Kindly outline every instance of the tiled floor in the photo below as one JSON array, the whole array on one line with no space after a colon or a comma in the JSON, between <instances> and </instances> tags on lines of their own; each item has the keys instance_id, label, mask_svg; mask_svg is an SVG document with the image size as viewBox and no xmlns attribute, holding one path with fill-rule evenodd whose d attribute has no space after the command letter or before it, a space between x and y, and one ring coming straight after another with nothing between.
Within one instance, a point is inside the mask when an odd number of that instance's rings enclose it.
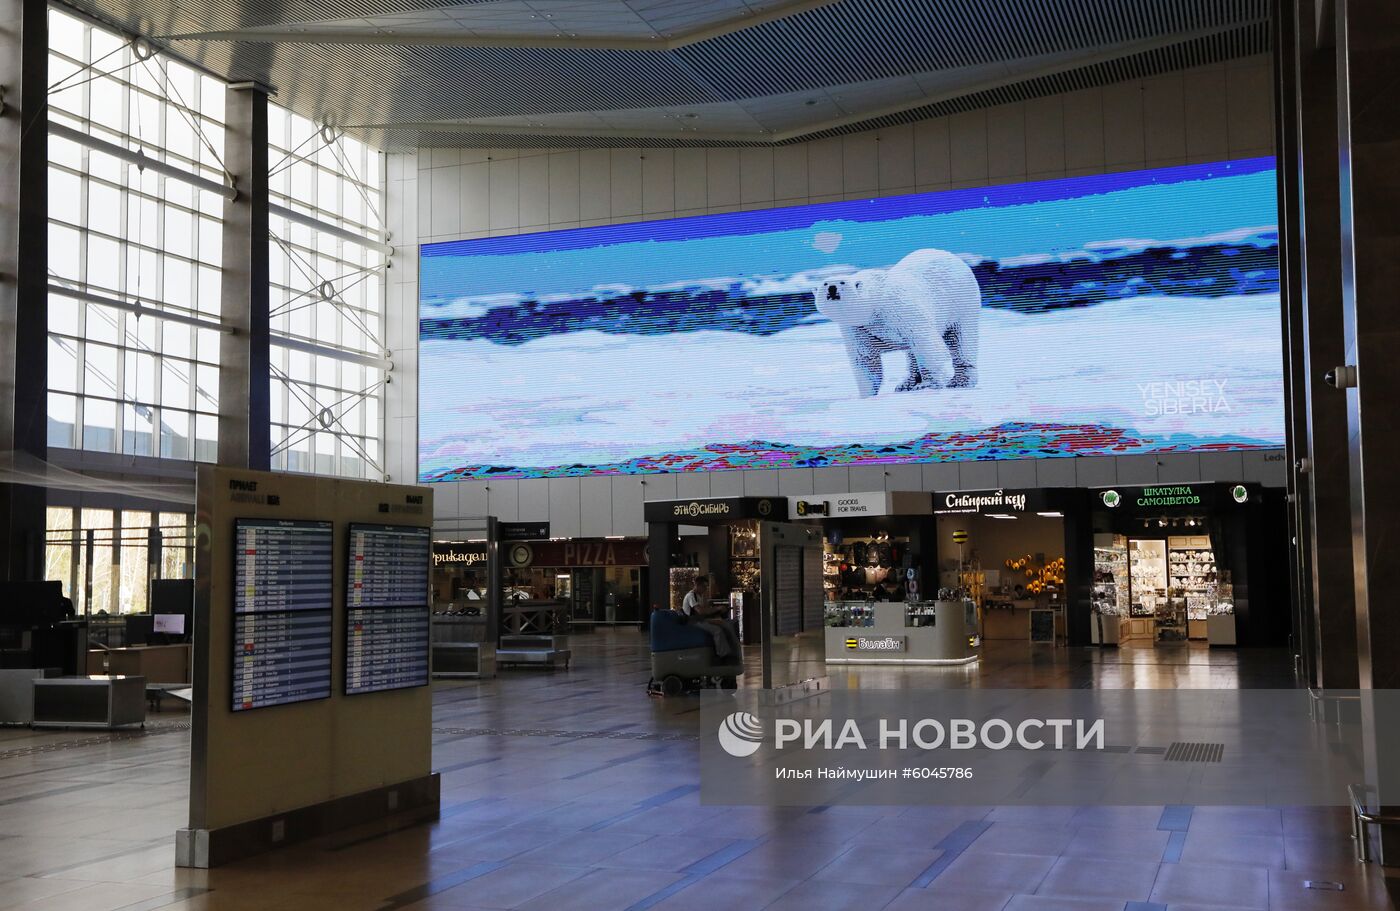
<instances>
[{"instance_id":1,"label":"tiled floor","mask_svg":"<svg viewBox=\"0 0 1400 911\"><path fill-rule=\"evenodd\" d=\"M695 700L646 698L646 647L634 630L577 637L572 672L510 672L493 681L438 685L435 695L435 765L443 774L443 818L437 823L379 837L295 849L204 873L173 868L173 831L183 823L188 753L185 716L167 712L140 736L0 729L0 908L34 911L143 911L192 909L371 911L520 908L526 911L731 909L1007 911L1320 911L1391 908L1379 869L1353 863L1344 815L1331 809L1137 807L1041 808L833 807L820 810L709 807L699 804ZM1194 649L1038 650L1018 645L994 645L978 669L849 670L833 681L871 687L1248 687L1292 685L1284 655ZM1340 882L1344 891L1306 889L1306 880Z\"/></svg>"}]
</instances>

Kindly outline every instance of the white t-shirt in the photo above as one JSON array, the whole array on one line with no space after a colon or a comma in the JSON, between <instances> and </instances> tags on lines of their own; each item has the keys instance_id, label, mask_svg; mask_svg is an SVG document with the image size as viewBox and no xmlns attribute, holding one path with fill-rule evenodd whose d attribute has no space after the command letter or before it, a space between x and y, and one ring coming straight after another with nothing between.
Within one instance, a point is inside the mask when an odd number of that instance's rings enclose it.
<instances>
[{"instance_id":1,"label":"white t-shirt","mask_svg":"<svg viewBox=\"0 0 1400 911\"><path fill-rule=\"evenodd\" d=\"M701 607L703 603L700 597L692 590L686 594L682 604L682 612L687 615L694 615Z\"/></svg>"}]
</instances>

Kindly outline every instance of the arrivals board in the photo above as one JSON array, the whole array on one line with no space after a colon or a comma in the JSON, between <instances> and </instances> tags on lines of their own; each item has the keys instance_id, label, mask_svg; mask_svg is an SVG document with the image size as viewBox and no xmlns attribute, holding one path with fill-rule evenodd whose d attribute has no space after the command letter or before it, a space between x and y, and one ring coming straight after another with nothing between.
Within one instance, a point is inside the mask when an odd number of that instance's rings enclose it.
<instances>
[{"instance_id":1,"label":"arrivals board","mask_svg":"<svg viewBox=\"0 0 1400 911\"><path fill-rule=\"evenodd\" d=\"M346 594L345 693L350 695L427 685L429 679L429 576L432 557L431 533L428 527L356 524L350 525Z\"/></svg>"},{"instance_id":2,"label":"arrivals board","mask_svg":"<svg viewBox=\"0 0 1400 911\"><path fill-rule=\"evenodd\" d=\"M234 616L234 643L232 709L238 711L326 698L331 695L331 611L297 611L269 613L247 613Z\"/></svg>"},{"instance_id":3,"label":"arrivals board","mask_svg":"<svg viewBox=\"0 0 1400 911\"><path fill-rule=\"evenodd\" d=\"M332 616L334 573L333 562L334 530L330 522L257 519L237 519L235 526L231 709L235 712L330 697L331 688Z\"/></svg>"},{"instance_id":4,"label":"arrivals board","mask_svg":"<svg viewBox=\"0 0 1400 911\"><path fill-rule=\"evenodd\" d=\"M294 610L330 610L332 605L333 575L333 530L330 522L240 519L235 522L235 574L234 613Z\"/></svg>"}]
</instances>

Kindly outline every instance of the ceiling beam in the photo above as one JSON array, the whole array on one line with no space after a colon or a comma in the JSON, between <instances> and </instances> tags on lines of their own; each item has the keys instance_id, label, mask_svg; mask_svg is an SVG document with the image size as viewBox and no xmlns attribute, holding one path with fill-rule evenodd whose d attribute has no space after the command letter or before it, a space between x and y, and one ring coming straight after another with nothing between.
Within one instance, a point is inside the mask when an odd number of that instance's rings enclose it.
<instances>
[{"instance_id":1,"label":"ceiling beam","mask_svg":"<svg viewBox=\"0 0 1400 911\"><path fill-rule=\"evenodd\" d=\"M305 44L355 46L436 47L528 49L552 48L567 49L646 51L671 51L831 5L842 0L780 0L775 5L755 13L749 12L724 21L679 33L659 33L644 37L612 36L582 37L562 31L554 36L455 33L449 29L397 29L390 27L373 27L369 29L330 28L305 25L262 26L240 30L197 32L161 36L158 40L172 41ZM423 12L452 8L451 4L441 7L427 7Z\"/></svg>"}]
</instances>

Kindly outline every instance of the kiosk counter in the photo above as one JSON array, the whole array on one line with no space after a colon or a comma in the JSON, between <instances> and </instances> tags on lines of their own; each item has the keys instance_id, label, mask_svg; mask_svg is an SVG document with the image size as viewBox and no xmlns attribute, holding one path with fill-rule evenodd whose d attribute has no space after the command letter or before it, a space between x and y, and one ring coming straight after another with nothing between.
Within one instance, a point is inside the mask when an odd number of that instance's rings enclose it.
<instances>
[{"instance_id":1,"label":"kiosk counter","mask_svg":"<svg viewBox=\"0 0 1400 911\"><path fill-rule=\"evenodd\" d=\"M977 661L979 656L970 639L976 635L975 608L971 601L906 602L831 602L826 609L826 661L830 664L964 665Z\"/></svg>"}]
</instances>

